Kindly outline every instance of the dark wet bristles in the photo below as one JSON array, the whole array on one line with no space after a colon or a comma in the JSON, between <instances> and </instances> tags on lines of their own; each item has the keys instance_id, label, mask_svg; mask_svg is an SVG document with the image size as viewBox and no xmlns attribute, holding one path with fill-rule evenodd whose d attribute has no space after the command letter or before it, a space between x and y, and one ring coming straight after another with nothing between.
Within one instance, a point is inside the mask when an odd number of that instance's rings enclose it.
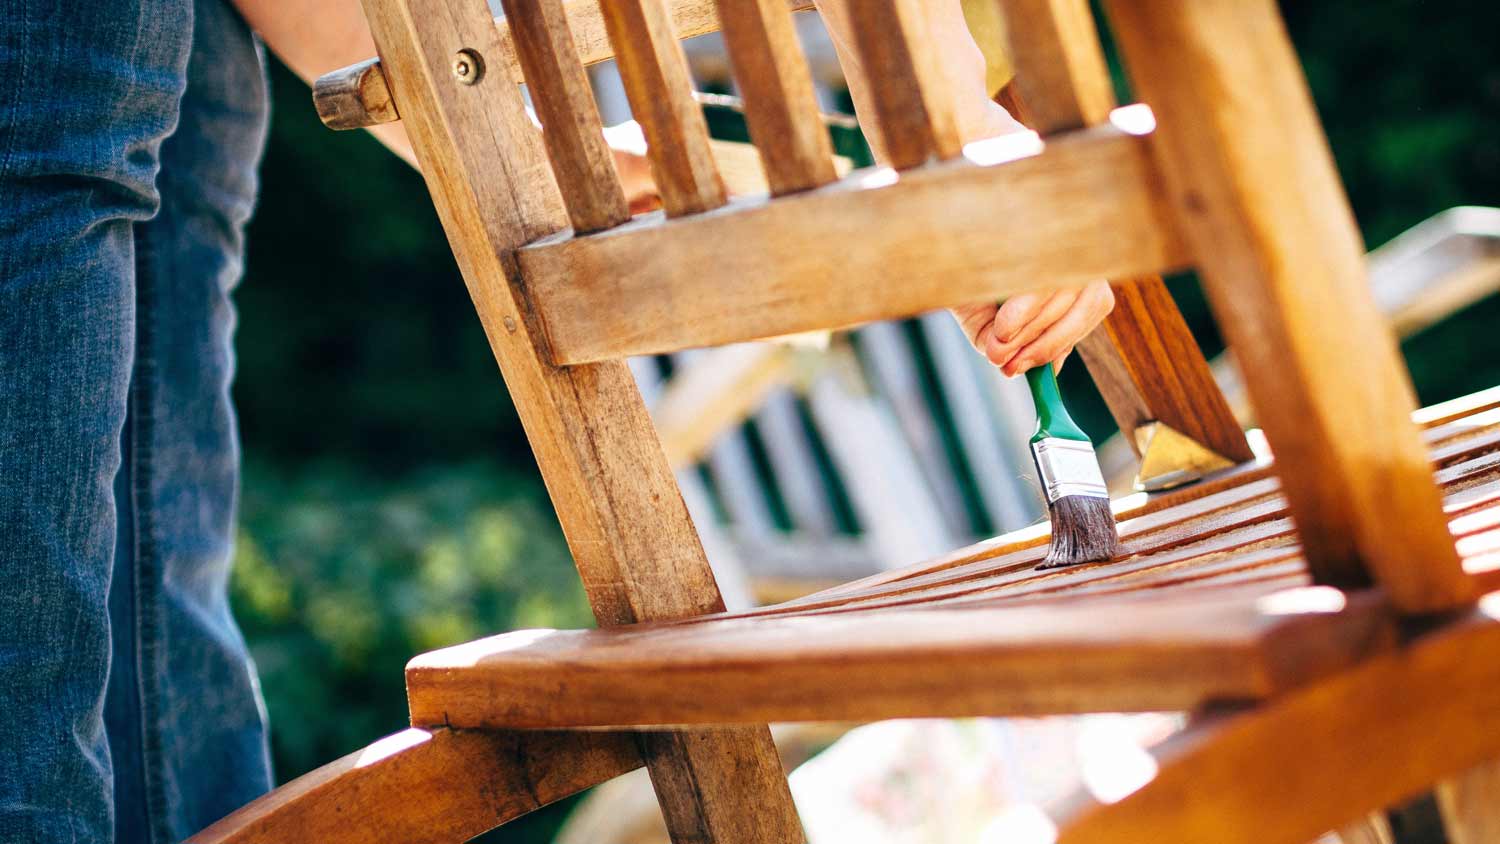
<instances>
[{"instance_id":1,"label":"dark wet bristles","mask_svg":"<svg viewBox=\"0 0 1500 844\"><path fill-rule=\"evenodd\" d=\"M1109 499L1095 496L1075 495L1062 497L1049 505L1048 509L1052 532L1049 552L1038 568L1048 569L1090 562L1100 562L1112 559L1119 551L1119 538Z\"/></svg>"}]
</instances>

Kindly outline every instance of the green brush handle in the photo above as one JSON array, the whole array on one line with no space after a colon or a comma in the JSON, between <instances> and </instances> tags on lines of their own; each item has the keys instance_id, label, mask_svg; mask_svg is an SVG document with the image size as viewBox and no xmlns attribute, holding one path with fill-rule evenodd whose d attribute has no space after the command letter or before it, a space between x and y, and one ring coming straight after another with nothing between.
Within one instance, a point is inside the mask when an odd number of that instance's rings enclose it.
<instances>
[{"instance_id":1,"label":"green brush handle","mask_svg":"<svg viewBox=\"0 0 1500 844\"><path fill-rule=\"evenodd\" d=\"M1045 438L1054 438L1090 442L1088 435L1074 422L1063 403L1052 362L1028 370L1026 376L1038 416L1038 429L1030 441L1035 442Z\"/></svg>"}]
</instances>

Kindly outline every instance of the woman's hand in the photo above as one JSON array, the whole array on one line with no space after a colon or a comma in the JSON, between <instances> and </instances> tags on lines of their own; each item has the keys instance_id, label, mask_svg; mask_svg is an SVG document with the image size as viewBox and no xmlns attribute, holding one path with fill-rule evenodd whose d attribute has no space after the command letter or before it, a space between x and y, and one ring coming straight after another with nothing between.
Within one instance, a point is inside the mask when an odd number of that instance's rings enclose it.
<instances>
[{"instance_id":1,"label":"woman's hand","mask_svg":"<svg viewBox=\"0 0 1500 844\"><path fill-rule=\"evenodd\" d=\"M953 312L971 343L1007 376L1012 377L1051 361L1059 370L1076 344L1102 322L1114 307L1114 297L1108 282L1099 281L1081 288L1066 289L1045 293L1025 293L1010 298L1001 305L983 304L952 308Z\"/></svg>"}]
</instances>

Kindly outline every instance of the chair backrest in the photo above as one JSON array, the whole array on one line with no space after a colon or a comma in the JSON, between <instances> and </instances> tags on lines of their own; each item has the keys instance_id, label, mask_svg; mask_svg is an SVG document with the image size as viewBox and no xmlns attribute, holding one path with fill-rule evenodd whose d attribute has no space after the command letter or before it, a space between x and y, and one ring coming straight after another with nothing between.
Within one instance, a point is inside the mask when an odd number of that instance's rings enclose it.
<instances>
[{"instance_id":1,"label":"chair backrest","mask_svg":"<svg viewBox=\"0 0 1500 844\"><path fill-rule=\"evenodd\" d=\"M1393 354L1353 355L1359 346L1390 347L1378 320L1340 320L1360 327L1339 352L1346 361L1362 360L1368 395L1329 401L1341 379L1303 305L1341 312L1347 299L1365 300L1347 210L1274 8L1215 7L1169 27L1123 0L1115 12L1138 85L1172 117L1207 94L1155 64L1161 38L1197 39L1240 20L1282 53L1271 57L1217 50L1225 85L1249 86L1250 70L1264 70L1280 96L1266 107L1265 142L1288 143L1310 152L1273 163L1315 179L1321 195L1305 203L1326 227L1327 255L1308 250L1288 229L1285 242L1224 241L1225 230L1269 211L1239 207L1264 199L1236 177L1255 155L1208 162L1197 146L1248 146L1245 137L1231 137L1226 108L1216 109L1210 130L1153 131L1148 120L1104 130L1115 102L1091 14L1083 0L1005 0L1021 96L1011 100L1050 141L1039 154L1023 155L995 141L969 158L1015 158L1000 165L947 164L963 153L915 0L855 0L851 6L860 61L874 95L873 126L899 179L838 178L786 0L717 1L717 13L773 198L729 205L689 79L674 20L697 32L714 26L702 2L603 0L600 17L648 148L668 219L632 222L604 143L583 63L606 56L594 24L584 24L581 47L563 0L505 0L509 27L497 28L481 13L457 39L471 45L429 56L421 77L394 80L399 98L437 107L434 119L452 138L487 127L460 122L444 108L486 112L491 150L429 173L437 184L466 183L466 191L492 209L491 190L507 194L486 239L523 301L505 331L524 319L539 364L563 367L817 327L837 327L1015 289L1196 264L1205 271L1211 299L1251 370L1271 372L1287 352L1298 379L1266 377L1261 403L1296 408L1278 437L1276 412L1263 413L1273 447L1308 459L1287 490L1302 518L1314 566L1321 580L1345 586L1367 582L1362 556L1399 584L1408 564L1374 563L1413 543L1389 545L1355 501L1375 512L1429 512L1413 522L1427 552L1438 545L1433 493L1417 493L1415 435L1368 436L1372 418L1404 416L1410 392ZM1162 421L1235 461L1250 452L1158 278L1121 282L1118 314L1084 346L1085 356L1123 430ZM485 56L509 56L507 33L543 125L549 169L510 84L483 83ZM1339 277L1336 283L1287 290L1251 277L1292 271L1266 262L1294 255ZM989 206L991 213L1030 212L1004 230L1014 240L988 243L956 214ZM1444 603L1463 591L1450 571L1448 586L1394 587L1411 608ZM1373 441L1407 474L1361 469ZM1193 184L1212 163L1228 184L1220 196ZM1210 230L1209 199L1228 207ZM424 4L370 1L371 11ZM401 28L434 29L415 14ZM455 237L457 252L473 251L467 239ZM851 256L847 234L863 236ZM1423 503L1384 505L1411 496Z\"/></svg>"},{"instance_id":2,"label":"chair backrest","mask_svg":"<svg viewBox=\"0 0 1500 844\"><path fill-rule=\"evenodd\" d=\"M1414 401L1394 344L1365 288L1359 240L1273 0L1110 0L1107 5L1137 91L1155 108L1159 130L1141 117L1107 127L1111 97L1086 0L1006 0L1018 72L1045 145L1002 139L963 151L922 30L918 0L850 0L858 54L874 97L875 124L893 171L837 177L784 0L717 0L717 10L773 196L730 203L716 168L664 0L601 0L602 17L662 194L666 215L631 221L609 158L563 0L504 0L511 37L545 133L545 152L511 73L493 73L509 49L481 0L364 0L390 88L546 481L596 616L603 625L714 612L723 603L624 357L823 328L838 328L1026 290L1198 266L1221 325L1244 365L1315 580L1347 588L1378 580L1398 608L1413 613L1444 611L1471 599L1421 443L1409 417ZM1086 356L1123 428L1145 419L1164 422L1239 460L1250 452L1158 280L1121 285L1121 308ZM768 733L761 727L691 733L650 733L640 739L670 826L680 840L788 841L801 834Z\"/></svg>"}]
</instances>

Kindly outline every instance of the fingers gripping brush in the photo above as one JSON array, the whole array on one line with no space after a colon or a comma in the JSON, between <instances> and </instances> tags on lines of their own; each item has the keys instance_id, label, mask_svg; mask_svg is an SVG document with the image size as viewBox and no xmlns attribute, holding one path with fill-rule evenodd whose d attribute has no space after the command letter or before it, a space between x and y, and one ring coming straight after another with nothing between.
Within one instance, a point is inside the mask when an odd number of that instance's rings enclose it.
<instances>
[{"instance_id":1,"label":"fingers gripping brush","mask_svg":"<svg viewBox=\"0 0 1500 844\"><path fill-rule=\"evenodd\" d=\"M1093 445L1087 435L1072 419L1062 401L1053 366L1049 363L1027 371L1026 375L1038 416L1037 430L1029 443L1047 503L1051 528L1050 550L1038 568L1046 569L1111 559L1117 553L1119 540L1107 490Z\"/></svg>"}]
</instances>

